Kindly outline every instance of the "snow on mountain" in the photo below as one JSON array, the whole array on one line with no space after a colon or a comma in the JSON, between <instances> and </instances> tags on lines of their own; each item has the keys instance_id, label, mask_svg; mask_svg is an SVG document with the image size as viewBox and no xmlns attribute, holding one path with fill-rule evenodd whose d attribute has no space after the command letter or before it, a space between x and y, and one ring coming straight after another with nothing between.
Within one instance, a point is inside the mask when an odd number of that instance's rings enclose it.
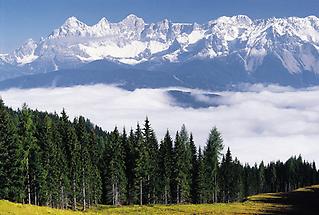
<instances>
[{"instance_id":1,"label":"snow on mountain","mask_svg":"<svg viewBox=\"0 0 319 215\"><path fill-rule=\"evenodd\" d=\"M0 65L2 65L6 63L7 54L0 54Z\"/></svg>"},{"instance_id":2,"label":"snow on mountain","mask_svg":"<svg viewBox=\"0 0 319 215\"><path fill-rule=\"evenodd\" d=\"M6 62L15 65L22 65L27 64L32 62L38 58L39 57L35 55L35 50L37 47L37 42L31 39L28 39L21 47L15 50L14 51L12 54L0 55L0 59L1 59Z\"/></svg>"},{"instance_id":3,"label":"snow on mountain","mask_svg":"<svg viewBox=\"0 0 319 215\"><path fill-rule=\"evenodd\" d=\"M248 73L252 73L262 65L266 56L273 56L280 61L290 74L295 74L307 71L319 74L319 18L315 16L310 16L303 18L294 17L284 18L273 18L262 20L252 20L247 16L241 15L230 17L224 16L204 24L190 23L173 23L166 19L156 23L146 23L143 19L131 14L118 23L111 23L104 17L94 25L90 26L80 21L75 17L68 18L63 25L53 31L49 36L38 41L29 40L18 49L9 54L0 56L0 66L3 62L17 66L31 73L47 72L53 70L73 67L97 60L104 59L114 62L134 65L144 62L177 62L182 63L194 60L209 59L223 57L238 56Z\"/></svg>"}]
</instances>

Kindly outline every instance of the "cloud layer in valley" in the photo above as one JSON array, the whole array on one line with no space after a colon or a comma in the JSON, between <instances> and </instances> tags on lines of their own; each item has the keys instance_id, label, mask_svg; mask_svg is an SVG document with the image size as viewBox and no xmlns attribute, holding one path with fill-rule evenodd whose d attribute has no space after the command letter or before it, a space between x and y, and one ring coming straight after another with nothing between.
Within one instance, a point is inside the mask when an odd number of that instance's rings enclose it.
<instances>
[{"instance_id":1,"label":"cloud layer in valley","mask_svg":"<svg viewBox=\"0 0 319 215\"><path fill-rule=\"evenodd\" d=\"M220 105L215 107L196 109L172 106L172 98L168 96L165 89L138 89L132 92L123 90L115 87L102 85L82 86L68 88L42 89L19 90L15 89L0 92L5 103L15 109L20 107L25 102L32 108L51 112L55 111L60 112L64 106L71 118L82 114L94 123L101 126L107 130L112 130L116 124L120 129L124 126L128 129L135 128L137 122L143 123L144 118L148 116L160 140L168 128L173 135L184 123L189 131L193 132L197 145L204 145L210 129L215 125L221 131L224 139L225 147L230 146L234 155L244 162L254 163L263 160L268 161L280 159L285 160L292 155L302 155L306 160L319 162L318 156L319 152L319 88L311 88L297 91L293 89L274 86L265 87L258 85L249 88L248 92L218 92L222 97L219 101Z\"/></svg>"}]
</instances>

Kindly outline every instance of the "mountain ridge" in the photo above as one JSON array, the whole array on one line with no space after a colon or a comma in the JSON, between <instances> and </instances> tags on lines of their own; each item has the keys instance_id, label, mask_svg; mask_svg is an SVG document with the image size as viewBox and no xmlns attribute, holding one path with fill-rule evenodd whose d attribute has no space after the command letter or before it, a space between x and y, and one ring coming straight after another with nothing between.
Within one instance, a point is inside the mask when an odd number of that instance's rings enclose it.
<instances>
[{"instance_id":1,"label":"mountain ridge","mask_svg":"<svg viewBox=\"0 0 319 215\"><path fill-rule=\"evenodd\" d=\"M153 23L147 23L141 18L132 13L118 23L109 22L104 16L95 25L88 25L74 17L70 17L58 28L54 30L48 36L37 41L31 39L26 41L21 47L8 54L0 55L0 80L31 74L45 73L59 70L80 68L84 65L99 60L104 60L121 65L128 65L147 70L174 70L168 67L181 64L187 64L197 61L225 61L224 70L229 72L226 67L232 62L232 69L244 70L245 76L256 76L259 70L264 67L269 67L270 70L285 70L288 76L295 75L300 76L304 73L309 72L316 76L319 72L319 18L315 16L260 19L252 19L245 15L239 15L230 17L224 16L211 20L204 24L192 23L175 23L166 19ZM269 63L278 65L272 68L264 64L271 56L276 62ZM14 68L15 72L8 73L6 67ZM199 63L196 70L201 69Z\"/></svg>"}]
</instances>

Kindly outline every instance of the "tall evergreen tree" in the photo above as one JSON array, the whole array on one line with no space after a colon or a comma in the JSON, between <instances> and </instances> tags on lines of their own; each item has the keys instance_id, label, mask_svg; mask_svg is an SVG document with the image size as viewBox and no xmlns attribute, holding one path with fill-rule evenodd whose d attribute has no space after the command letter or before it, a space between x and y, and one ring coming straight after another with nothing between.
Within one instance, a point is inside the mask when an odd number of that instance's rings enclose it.
<instances>
[{"instance_id":1,"label":"tall evergreen tree","mask_svg":"<svg viewBox=\"0 0 319 215\"><path fill-rule=\"evenodd\" d=\"M64 206L70 202L74 211L76 209L77 201L80 192L79 188L80 180L80 147L77 136L76 131L73 124L69 121L68 117L64 109L61 111L61 116L59 120L59 129L55 132L59 132L60 140L60 147L63 154L61 154L62 158L61 167L60 165L60 170L64 172L61 176L62 181L64 185L61 187L63 192L61 192L61 197L63 193L69 193L69 195L63 195L65 200L64 202Z\"/></svg>"},{"instance_id":2,"label":"tall evergreen tree","mask_svg":"<svg viewBox=\"0 0 319 215\"><path fill-rule=\"evenodd\" d=\"M168 129L164 138L161 142L159 152L159 168L160 172L159 176L160 182L161 197L160 198L164 204L167 204L171 202L171 192L172 178L172 174L173 168L172 170L173 162L173 142L170 135Z\"/></svg>"},{"instance_id":3,"label":"tall evergreen tree","mask_svg":"<svg viewBox=\"0 0 319 215\"><path fill-rule=\"evenodd\" d=\"M198 153L198 162L197 160L198 165L197 169L198 169L196 184L197 186L197 198L196 203L202 203L206 202L205 195L206 190L205 189L205 167L204 160L201 148L199 148Z\"/></svg>"},{"instance_id":4,"label":"tall evergreen tree","mask_svg":"<svg viewBox=\"0 0 319 215\"><path fill-rule=\"evenodd\" d=\"M205 201L210 202L217 202L218 185L217 180L218 169L220 156L221 156L221 152L223 149L223 141L220 133L219 132L215 126L210 132L204 152L205 174L205 185L206 189L205 197Z\"/></svg>"},{"instance_id":5,"label":"tall evergreen tree","mask_svg":"<svg viewBox=\"0 0 319 215\"><path fill-rule=\"evenodd\" d=\"M58 147L55 141L55 137L53 133L53 122L49 116L45 116L42 131L39 135L41 136L40 142L40 146L42 151L42 170L40 180L39 179L40 185L40 193L42 197L41 200L44 204L52 207L57 205L58 193L59 193L58 188L59 175L58 152Z\"/></svg>"},{"instance_id":6,"label":"tall evergreen tree","mask_svg":"<svg viewBox=\"0 0 319 215\"><path fill-rule=\"evenodd\" d=\"M184 162L184 170L185 181L184 179L182 183L181 198L181 202L190 202L191 200L191 194L192 174L192 158L193 160L192 149L190 143L190 141L187 130L185 125L183 124L180 131L180 139L181 143L184 148L184 152L183 156Z\"/></svg>"},{"instance_id":7,"label":"tall evergreen tree","mask_svg":"<svg viewBox=\"0 0 319 215\"><path fill-rule=\"evenodd\" d=\"M22 169L24 180L26 202L31 205L31 198L32 194L31 192L32 186L32 182L34 178L35 174L31 168L39 160L37 155L38 149L35 136L35 129L32 117L32 114L28 107L24 104L20 113L19 125L18 126L19 140L21 144L21 148L22 164Z\"/></svg>"},{"instance_id":8,"label":"tall evergreen tree","mask_svg":"<svg viewBox=\"0 0 319 215\"><path fill-rule=\"evenodd\" d=\"M134 188L135 176L134 172L136 159L136 153L135 148L136 150L135 143L135 138L134 133L132 128L130 132L128 139L126 136L125 128L123 131L123 136L122 140L125 153L125 170L127 181L127 185L126 190L127 194L126 198L128 204L132 204L134 201Z\"/></svg>"},{"instance_id":9,"label":"tall evergreen tree","mask_svg":"<svg viewBox=\"0 0 319 215\"><path fill-rule=\"evenodd\" d=\"M90 156L92 164L92 167L89 174L90 176L90 196L89 201L90 199L90 205L93 204L97 205L99 200L101 199L102 188L101 175L99 169L99 155L98 151L99 149L97 143L97 138L95 133L93 129L92 128L89 132L89 148Z\"/></svg>"},{"instance_id":10,"label":"tall evergreen tree","mask_svg":"<svg viewBox=\"0 0 319 215\"><path fill-rule=\"evenodd\" d=\"M76 210L76 207L78 202L80 190L80 181L81 171L79 163L80 164L81 160L80 155L81 157L80 150L80 145L77 137L75 128L71 124L70 126L67 133L68 139L68 148L70 153L69 162L69 176L71 183L71 193L70 198L71 196L72 206L73 210Z\"/></svg>"},{"instance_id":11,"label":"tall evergreen tree","mask_svg":"<svg viewBox=\"0 0 319 215\"><path fill-rule=\"evenodd\" d=\"M6 107L5 107L3 102L0 98L0 199L8 199L12 201L19 201L21 196L21 177L19 174L20 163L18 151L19 147L17 139L17 132L14 123L9 114Z\"/></svg>"},{"instance_id":12,"label":"tall evergreen tree","mask_svg":"<svg viewBox=\"0 0 319 215\"><path fill-rule=\"evenodd\" d=\"M189 153L187 146L189 140L188 139L188 135L185 126L182 126L182 127L181 131L176 133L176 135L174 143L174 155L175 173L174 171L175 186L174 197L176 197L176 202L179 203L185 202L189 200L190 196L190 182L191 176L190 178L191 162L190 157L188 153Z\"/></svg>"},{"instance_id":13,"label":"tall evergreen tree","mask_svg":"<svg viewBox=\"0 0 319 215\"><path fill-rule=\"evenodd\" d=\"M76 128L77 136L79 142L80 154L81 159L80 160L80 166L81 192L81 196L82 200L83 210L86 210L88 202L88 198L87 194L88 188L90 185L90 176L89 174L92 167L92 163L88 149L88 145L89 145L88 141L88 137L86 125L86 121L85 121L84 117L80 116L76 124Z\"/></svg>"},{"instance_id":14,"label":"tall evergreen tree","mask_svg":"<svg viewBox=\"0 0 319 215\"><path fill-rule=\"evenodd\" d=\"M220 185L221 197L223 202L229 202L235 200L238 192L238 188L239 184L237 180L239 175L236 174L235 164L234 164L229 147L225 156L225 158L224 156L221 163L220 172L220 177L219 175L220 181Z\"/></svg>"},{"instance_id":15,"label":"tall evergreen tree","mask_svg":"<svg viewBox=\"0 0 319 215\"><path fill-rule=\"evenodd\" d=\"M148 119L147 117L144 124L143 133L144 146L148 152L149 158L149 160L145 160L144 162L148 162L149 169L148 170L145 187L145 191L146 203L156 203L156 195L158 194L159 188L158 184L159 184L158 176L159 172L158 165L158 143L154 132L152 128Z\"/></svg>"},{"instance_id":16,"label":"tall evergreen tree","mask_svg":"<svg viewBox=\"0 0 319 215\"><path fill-rule=\"evenodd\" d=\"M110 138L108 148L107 148L105 157L108 163L107 166L107 178L105 178L109 183L108 189L112 196L112 204L115 205L123 204L126 200L126 184L127 182L125 174L125 165L124 148L121 141L119 132L116 127L113 132L110 134Z\"/></svg>"},{"instance_id":17,"label":"tall evergreen tree","mask_svg":"<svg viewBox=\"0 0 319 215\"><path fill-rule=\"evenodd\" d=\"M266 191L265 188L265 182L266 184L265 177L265 167L263 161L262 161L259 166L258 175L258 193L262 193Z\"/></svg>"},{"instance_id":18,"label":"tall evergreen tree","mask_svg":"<svg viewBox=\"0 0 319 215\"><path fill-rule=\"evenodd\" d=\"M135 175L136 179L135 183L138 190L139 198L139 204L141 205L148 202L148 193L144 191L146 190L147 192L148 179L149 181L151 166L149 150L143 137L142 131L141 130L139 125L138 123L137 128L135 133L136 143L136 152L137 150L136 158Z\"/></svg>"},{"instance_id":19,"label":"tall evergreen tree","mask_svg":"<svg viewBox=\"0 0 319 215\"><path fill-rule=\"evenodd\" d=\"M70 157L71 157L69 149L70 149L69 142L70 137L69 136L70 123L68 122L68 118L66 114L64 108L60 117L56 115L54 117L56 120L53 121L52 128L52 132L54 137L54 141L57 147L58 172L59 172L58 176L59 200L59 205L61 209L67 208L69 199L67 194L71 192L70 179L71 181L70 170Z\"/></svg>"},{"instance_id":20,"label":"tall evergreen tree","mask_svg":"<svg viewBox=\"0 0 319 215\"><path fill-rule=\"evenodd\" d=\"M236 157L233 162L233 177L232 198L233 201L241 200L241 199L245 198L242 191L243 189L243 183L242 176L243 168L240 162Z\"/></svg>"},{"instance_id":21,"label":"tall evergreen tree","mask_svg":"<svg viewBox=\"0 0 319 215\"><path fill-rule=\"evenodd\" d=\"M191 153L191 182L190 186L191 202L193 203L197 203L198 195L198 180L197 182L199 172L198 165L198 163L197 152L195 144L193 140L193 136L191 132L189 142L189 149Z\"/></svg>"}]
</instances>

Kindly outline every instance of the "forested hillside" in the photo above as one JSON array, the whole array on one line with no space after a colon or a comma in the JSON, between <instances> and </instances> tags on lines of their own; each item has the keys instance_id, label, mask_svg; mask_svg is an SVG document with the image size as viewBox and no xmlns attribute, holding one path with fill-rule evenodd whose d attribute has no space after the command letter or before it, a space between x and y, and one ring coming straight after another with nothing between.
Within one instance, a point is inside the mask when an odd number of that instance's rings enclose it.
<instances>
[{"instance_id":1,"label":"forested hillside","mask_svg":"<svg viewBox=\"0 0 319 215\"><path fill-rule=\"evenodd\" d=\"M115 127L113 131L105 131L81 116L70 121L64 110L59 114L52 114L31 110L25 105L20 109L16 111L6 107L1 100L0 107L0 199L5 199L16 202L43 205L59 208L85 209L99 203L116 205L131 204L152 204L201 203L228 202L241 200L250 195L263 192L289 191L299 187L318 183L319 175L315 164L304 161L301 157L292 157L285 162L278 161L267 164L262 163L253 165L243 164L231 155L230 148L223 156L224 143L221 135L217 128L211 128L205 148L197 148L192 135L184 125L176 134L172 134L168 131L163 139L158 139L147 117L142 126L138 124L136 128L127 130Z\"/></svg>"}]
</instances>

